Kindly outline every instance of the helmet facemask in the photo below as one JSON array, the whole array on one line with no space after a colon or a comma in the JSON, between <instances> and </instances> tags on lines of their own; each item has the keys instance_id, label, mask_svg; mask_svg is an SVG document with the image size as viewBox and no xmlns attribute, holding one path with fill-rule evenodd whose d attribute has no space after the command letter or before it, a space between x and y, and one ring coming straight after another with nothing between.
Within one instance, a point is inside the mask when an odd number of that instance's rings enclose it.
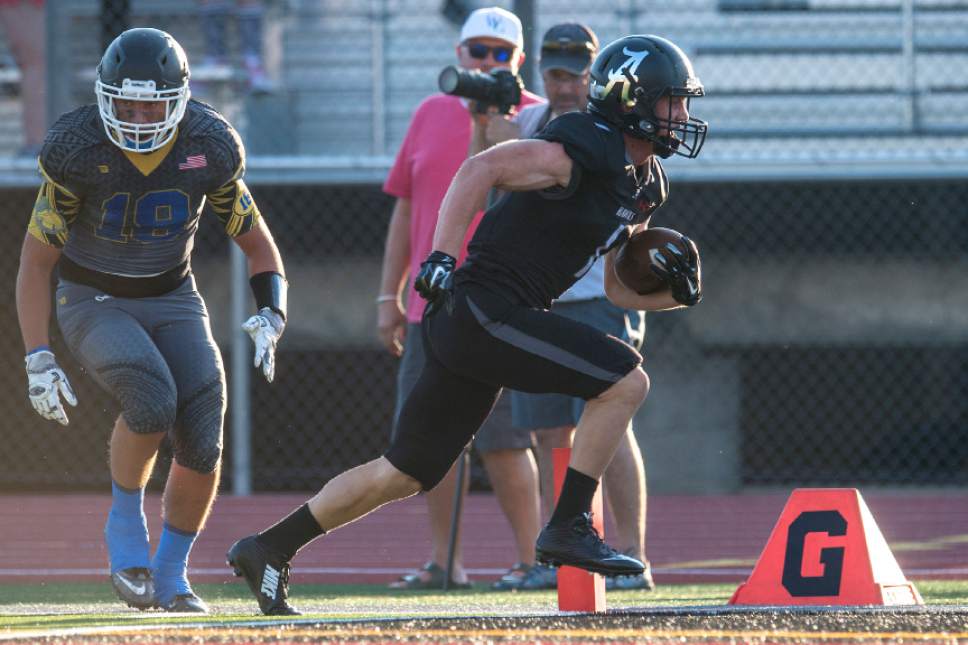
<instances>
[{"instance_id":1,"label":"helmet facemask","mask_svg":"<svg viewBox=\"0 0 968 645\"><path fill-rule=\"evenodd\" d=\"M641 86L635 88L633 92L635 100L630 113L626 115L629 133L634 136L651 141L654 145L654 153L662 158L668 158L674 154L688 158L694 158L700 153L709 126L706 122L691 116L684 120L673 119L673 100L666 101L667 110L656 110L661 98L685 97L687 110L691 97L700 97L705 94L701 85L689 87L668 88L649 96Z\"/></svg>"},{"instance_id":2,"label":"helmet facemask","mask_svg":"<svg viewBox=\"0 0 968 645\"><path fill-rule=\"evenodd\" d=\"M125 78L120 87L104 83L98 78L95 87L99 110L107 134L111 141L125 150L144 153L159 149L169 142L175 135L178 124L184 115L190 95L188 82L177 88L158 90L154 80L134 80ZM161 121L145 123L136 123L120 120L117 115L115 101L122 100L165 103L165 118Z\"/></svg>"}]
</instances>

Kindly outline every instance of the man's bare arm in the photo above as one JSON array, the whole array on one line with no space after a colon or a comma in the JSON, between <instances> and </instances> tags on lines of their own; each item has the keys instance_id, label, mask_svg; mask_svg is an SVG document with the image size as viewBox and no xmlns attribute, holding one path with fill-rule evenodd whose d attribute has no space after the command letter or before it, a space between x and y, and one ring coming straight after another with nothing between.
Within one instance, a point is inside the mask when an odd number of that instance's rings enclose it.
<instances>
[{"instance_id":1,"label":"man's bare arm","mask_svg":"<svg viewBox=\"0 0 968 645\"><path fill-rule=\"evenodd\" d=\"M557 186L566 187L571 179L573 163L560 143L530 139L511 141L497 145L465 161L452 182L442 203L434 238L433 248L454 257L459 255L466 232L475 214L484 208L488 192L493 188L508 191L527 191Z\"/></svg>"},{"instance_id":2,"label":"man's bare arm","mask_svg":"<svg viewBox=\"0 0 968 645\"><path fill-rule=\"evenodd\" d=\"M49 324L51 313L51 273L61 254L61 250L56 247L44 244L28 233L25 237L22 248L16 286L16 305L25 351L29 351L39 346L49 344Z\"/></svg>"},{"instance_id":3,"label":"man's bare arm","mask_svg":"<svg viewBox=\"0 0 968 645\"><path fill-rule=\"evenodd\" d=\"M614 267L617 248L604 255L604 287L608 300L617 306L625 309L647 311L660 311L680 308L684 306L675 301L668 288L642 296L626 286L620 281L615 273Z\"/></svg>"}]
</instances>

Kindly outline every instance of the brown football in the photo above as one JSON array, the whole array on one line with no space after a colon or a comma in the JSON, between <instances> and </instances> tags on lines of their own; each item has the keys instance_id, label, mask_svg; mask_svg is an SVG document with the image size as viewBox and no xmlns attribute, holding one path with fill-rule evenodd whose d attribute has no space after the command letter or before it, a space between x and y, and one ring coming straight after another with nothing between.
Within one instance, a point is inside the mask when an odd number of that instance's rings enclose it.
<instances>
[{"instance_id":1,"label":"brown football","mask_svg":"<svg viewBox=\"0 0 968 645\"><path fill-rule=\"evenodd\" d=\"M654 251L670 243L682 248L680 233L672 229L657 227L643 230L633 234L630 238L618 251L615 262L615 272L620 281L626 286L642 296L664 289L666 285L658 275L652 271L651 255Z\"/></svg>"}]
</instances>

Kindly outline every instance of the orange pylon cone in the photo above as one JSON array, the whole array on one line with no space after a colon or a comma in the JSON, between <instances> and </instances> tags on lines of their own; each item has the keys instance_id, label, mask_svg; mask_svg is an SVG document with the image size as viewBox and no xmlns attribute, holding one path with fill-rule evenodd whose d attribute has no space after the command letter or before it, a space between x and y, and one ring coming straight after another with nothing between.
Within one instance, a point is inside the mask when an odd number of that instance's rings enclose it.
<instances>
[{"instance_id":1,"label":"orange pylon cone","mask_svg":"<svg viewBox=\"0 0 968 645\"><path fill-rule=\"evenodd\" d=\"M557 574L558 606L560 611L606 612L605 587L604 576L569 566L560 566ZM556 503L560 495L569 463L571 452L571 448L553 448L553 472ZM593 525L604 539L602 487L598 486L592 502Z\"/></svg>"},{"instance_id":2,"label":"orange pylon cone","mask_svg":"<svg viewBox=\"0 0 968 645\"><path fill-rule=\"evenodd\" d=\"M789 498L749 579L739 586L729 603L745 605L919 605L924 603L914 585L907 581L859 491L855 489L795 489Z\"/></svg>"}]
</instances>

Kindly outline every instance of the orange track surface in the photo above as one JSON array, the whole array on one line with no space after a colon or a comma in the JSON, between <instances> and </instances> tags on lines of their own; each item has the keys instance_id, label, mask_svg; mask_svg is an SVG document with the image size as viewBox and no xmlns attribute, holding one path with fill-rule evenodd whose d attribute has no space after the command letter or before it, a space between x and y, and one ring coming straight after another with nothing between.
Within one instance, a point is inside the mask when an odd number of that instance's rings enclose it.
<instances>
[{"instance_id":1,"label":"orange track surface","mask_svg":"<svg viewBox=\"0 0 968 645\"><path fill-rule=\"evenodd\" d=\"M783 493L722 496L654 496L649 500L648 551L659 582L738 582L744 579L760 553L788 495ZM65 494L61 495L0 495L0 582L98 578L108 563L101 532L110 500L108 495ZM294 563L294 582L384 582L423 562L429 554L429 533L424 519L425 505L418 497L387 506L353 524L325 536L299 554ZM968 578L968 494L953 491L938 493L864 493L867 503L908 578ZM224 551L235 539L267 526L306 500L303 494L272 495L239 498L225 495L217 500L209 525L198 541L191 560L192 579L210 582L233 579L224 562ZM515 550L510 530L492 495L474 494L465 501L463 525L465 564L474 580L491 580L513 563ZM160 495L149 495L146 506L152 535L156 538L160 529Z\"/></svg>"}]
</instances>

